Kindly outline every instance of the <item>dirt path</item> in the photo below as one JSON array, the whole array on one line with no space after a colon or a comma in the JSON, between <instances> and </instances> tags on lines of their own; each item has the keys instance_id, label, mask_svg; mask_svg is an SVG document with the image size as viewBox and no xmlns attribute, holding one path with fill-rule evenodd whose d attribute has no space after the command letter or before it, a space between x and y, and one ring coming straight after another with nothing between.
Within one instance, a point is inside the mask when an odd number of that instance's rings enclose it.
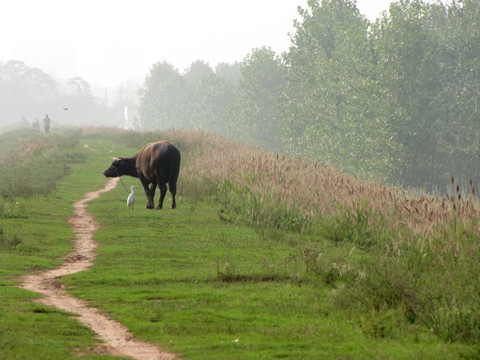
<instances>
[{"instance_id":1,"label":"dirt path","mask_svg":"<svg viewBox=\"0 0 480 360\"><path fill-rule=\"evenodd\" d=\"M91 329L105 342L105 352L112 355L130 356L135 359L145 360L158 359L173 359L176 355L164 352L155 345L137 340L123 325L109 318L97 309L89 306L86 302L69 295L57 281L63 276L86 270L92 265L96 255L94 251L97 245L92 239L92 234L99 227L91 214L86 211L88 202L115 188L119 178L112 178L103 189L85 194L85 198L73 204L75 215L69 220L76 235L75 248L68 256L63 265L56 269L38 274L23 277L21 287L45 295L38 301L46 305L55 307L62 310L78 314L78 320Z\"/></svg>"}]
</instances>

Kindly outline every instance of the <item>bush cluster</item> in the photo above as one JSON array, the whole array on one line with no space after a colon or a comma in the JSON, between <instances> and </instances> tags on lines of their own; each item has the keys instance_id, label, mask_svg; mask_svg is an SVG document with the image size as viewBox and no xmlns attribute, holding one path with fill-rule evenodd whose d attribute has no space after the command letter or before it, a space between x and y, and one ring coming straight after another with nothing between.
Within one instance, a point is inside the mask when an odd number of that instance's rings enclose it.
<instances>
[{"instance_id":1,"label":"bush cluster","mask_svg":"<svg viewBox=\"0 0 480 360\"><path fill-rule=\"evenodd\" d=\"M34 130L26 129L20 129L0 135L0 197L26 197L49 194L55 187L56 182L68 174L70 163L82 161L82 155L73 151L78 141L80 130L65 130L59 133L44 135ZM16 140L13 144L10 139Z\"/></svg>"}]
</instances>

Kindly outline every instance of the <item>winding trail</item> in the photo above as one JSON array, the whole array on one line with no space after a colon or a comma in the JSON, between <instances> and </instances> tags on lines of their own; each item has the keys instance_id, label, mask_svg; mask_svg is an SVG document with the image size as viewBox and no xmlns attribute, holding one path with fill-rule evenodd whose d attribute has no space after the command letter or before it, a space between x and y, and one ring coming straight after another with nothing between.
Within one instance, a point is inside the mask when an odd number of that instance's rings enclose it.
<instances>
[{"instance_id":1,"label":"winding trail","mask_svg":"<svg viewBox=\"0 0 480 360\"><path fill-rule=\"evenodd\" d=\"M115 188L120 178L113 178L107 182L104 188L94 192L87 193L83 199L74 203L74 216L69 219L76 236L74 249L67 257L65 261L59 268L37 274L24 276L20 287L26 289L43 294L39 302L66 311L78 314L78 320L83 324L93 330L101 340L105 342L104 352L112 355L127 356L141 360L165 360L175 358L175 354L164 352L155 345L138 340L131 334L125 326L103 314L96 308L89 306L87 302L76 298L66 292L58 282L61 277L86 270L93 265L96 255L94 251L98 245L92 238L94 230L98 229L98 225L93 217L87 210L88 202Z\"/></svg>"}]
</instances>

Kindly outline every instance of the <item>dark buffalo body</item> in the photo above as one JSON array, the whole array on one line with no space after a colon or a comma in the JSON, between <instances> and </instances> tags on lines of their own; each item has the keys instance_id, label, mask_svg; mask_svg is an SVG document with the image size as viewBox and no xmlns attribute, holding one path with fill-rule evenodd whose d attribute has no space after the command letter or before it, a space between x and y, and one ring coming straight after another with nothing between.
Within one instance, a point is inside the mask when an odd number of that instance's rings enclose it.
<instances>
[{"instance_id":1,"label":"dark buffalo body","mask_svg":"<svg viewBox=\"0 0 480 360\"><path fill-rule=\"evenodd\" d=\"M167 141L160 141L155 143L147 144L132 158L116 158L111 165L103 174L107 177L115 177L127 175L139 178L144 188L147 199L147 209L154 209L154 197L157 185L161 193L157 209L161 209L167 190L167 183L172 196L172 208L176 207L175 197L176 193L176 186L179 173L181 157L179 150L171 143Z\"/></svg>"}]
</instances>

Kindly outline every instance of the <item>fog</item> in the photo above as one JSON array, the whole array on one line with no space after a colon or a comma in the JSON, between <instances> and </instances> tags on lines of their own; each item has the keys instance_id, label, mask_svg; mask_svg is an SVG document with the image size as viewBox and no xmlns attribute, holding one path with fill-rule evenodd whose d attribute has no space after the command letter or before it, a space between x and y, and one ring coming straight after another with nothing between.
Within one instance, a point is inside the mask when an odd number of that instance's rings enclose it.
<instances>
[{"instance_id":1,"label":"fog","mask_svg":"<svg viewBox=\"0 0 480 360\"><path fill-rule=\"evenodd\" d=\"M46 0L46 5L20 1L12 13L21 16L20 7L33 4L38 17L26 16L23 28L11 22L4 11L0 13L0 127L10 124L29 126L49 115L53 132L58 125L102 125L147 130L161 130L171 128L197 128L215 132L274 151L308 158L338 167L344 171L366 179L379 179L389 183L445 192L453 175L464 188L480 186L480 134L478 130L478 64L479 50L470 45L477 42L478 0L466 0L456 4L422 0L415 1L379 2L347 0L279 2L275 0L237 2L233 4L217 0L169 5L146 0L132 6L127 2L86 2L68 9L63 2ZM366 11L365 3L373 7L375 15ZM43 17L45 8L51 11Z\"/></svg>"},{"instance_id":2,"label":"fog","mask_svg":"<svg viewBox=\"0 0 480 360\"><path fill-rule=\"evenodd\" d=\"M259 1L249 0L237 3L214 0L199 2L191 0L179 3L143 0L134 4L128 1L99 1L87 0L77 4L56 0L36 1L30 0L2 3L0 14L0 127L25 120L32 122L36 118L42 119L48 112L55 121L72 124L99 123L118 126L122 122L124 106L138 106L138 92L154 63L168 61L183 74L194 61L203 60L214 68L219 64L241 62L255 47L268 46L278 53L288 50L291 43L289 33L294 32L293 21L298 18L297 6L306 7L307 0L286 1L268 0ZM389 0L372 1L362 0L359 5L365 15L373 19L382 11L388 8Z\"/></svg>"},{"instance_id":3,"label":"fog","mask_svg":"<svg viewBox=\"0 0 480 360\"><path fill-rule=\"evenodd\" d=\"M20 61L12 60L0 65L0 128L13 124L25 126L34 126L37 122L41 123L48 113L53 128L59 124L72 126L91 125L119 126L124 124L124 112L125 106L136 107L138 103L138 94L139 82L125 81L119 84L117 88L111 90L104 87L102 96L95 95L93 90L89 83L79 76L67 80L56 79L38 68L31 67Z\"/></svg>"}]
</instances>

